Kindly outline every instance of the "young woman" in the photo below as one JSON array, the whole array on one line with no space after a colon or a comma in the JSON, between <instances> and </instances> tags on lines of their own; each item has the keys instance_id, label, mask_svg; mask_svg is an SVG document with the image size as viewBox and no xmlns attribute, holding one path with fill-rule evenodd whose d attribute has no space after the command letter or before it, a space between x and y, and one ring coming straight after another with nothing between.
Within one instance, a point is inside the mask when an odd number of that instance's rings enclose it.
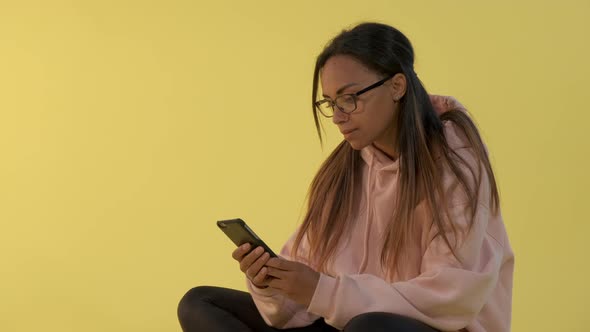
<instances>
[{"instance_id":1,"label":"young woman","mask_svg":"<svg viewBox=\"0 0 590 332\"><path fill-rule=\"evenodd\" d=\"M414 70L414 52L409 40L396 28L376 23L363 23L336 36L317 58L313 80L313 116L321 139L320 116L330 117L345 138L323 164L311 184L307 213L301 225L281 250L281 258L271 258L260 248L240 247L232 253L247 278L249 293L207 286L193 288L181 300L178 310L180 323L184 331L274 331L291 328L295 331L474 331L510 331L512 280L514 259L500 212L498 190L486 150L477 129L462 106L454 98L428 95ZM322 96L317 96L320 83Z\"/></svg>"}]
</instances>

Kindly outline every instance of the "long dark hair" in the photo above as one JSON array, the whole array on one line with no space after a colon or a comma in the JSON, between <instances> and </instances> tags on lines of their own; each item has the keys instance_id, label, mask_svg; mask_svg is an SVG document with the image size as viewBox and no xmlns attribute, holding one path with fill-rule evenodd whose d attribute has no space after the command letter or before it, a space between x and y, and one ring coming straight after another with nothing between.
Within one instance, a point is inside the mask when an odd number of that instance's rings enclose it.
<instances>
[{"instance_id":1,"label":"long dark hair","mask_svg":"<svg viewBox=\"0 0 590 332\"><path fill-rule=\"evenodd\" d=\"M439 158L455 176L468 198L468 206L472 224L477 208L481 183L484 179L490 183L490 205L495 213L499 205L499 197L493 172L486 150L476 126L465 112L458 110L451 110L439 116L435 111L428 94L414 71L414 50L408 38L398 30L388 25L377 23L363 23L349 30L344 30L329 43L317 58L313 74L312 108L316 128L321 142L321 125L318 111L313 103L317 100L319 73L329 58L336 55L347 55L353 57L383 77L401 73L405 75L407 84L406 92L400 101L400 110L397 114L396 149L400 156L398 188L394 204L395 209L385 234L381 255L381 263L390 277L399 272L400 262L405 257L409 239L413 228L416 207L423 201L431 216L435 227L455 256L455 247L445 233L450 230L457 232L450 219L442 181L442 169L438 164ZM347 221L355 209L354 187L361 183L358 171L362 161L359 152L354 150L346 141L342 141L322 165L311 184L308 199L308 210L294 242L293 253L297 251L306 235L310 247L308 261L321 271L327 271L327 265L349 225ZM470 145L477 163L471 165L448 146L443 130L444 120L452 121L464 134ZM465 165L469 171L465 172L461 164Z\"/></svg>"}]
</instances>

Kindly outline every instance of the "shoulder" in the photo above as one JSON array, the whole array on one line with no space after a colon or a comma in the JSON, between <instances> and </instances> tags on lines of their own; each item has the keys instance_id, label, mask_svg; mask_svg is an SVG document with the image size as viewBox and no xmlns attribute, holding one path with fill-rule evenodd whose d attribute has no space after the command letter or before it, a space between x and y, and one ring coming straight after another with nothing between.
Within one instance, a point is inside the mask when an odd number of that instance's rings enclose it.
<instances>
[{"instance_id":1,"label":"shoulder","mask_svg":"<svg viewBox=\"0 0 590 332\"><path fill-rule=\"evenodd\" d=\"M448 155L448 162L444 162L444 158L440 158L440 166L442 169L442 175L443 187L448 198L450 198L449 204L456 206L469 202L474 196L477 197L478 203L489 208L489 201L491 193L490 178L486 172L485 161L479 153L475 143L469 140L465 131L463 128L451 120L443 121L444 133L449 148ZM461 180L458 175L449 164L449 162L454 163L456 169L463 175Z\"/></svg>"},{"instance_id":2,"label":"shoulder","mask_svg":"<svg viewBox=\"0 0 590 332\"><path fill-rule=\"evenodd\" d=\"M463 128L468 123L474 124L465 106L452 96L434 95L429 95L431 103L436 113L442 121L444 134L448 145L452 149L466 148L471 146ZM461 126L456 123L461 123Z\"/></svg>"},{"instance_id":3,"label":"shoulder","mask_svg":"<svg viewBox=\"0 0 590 332\"><path fill-rule=\"evenodd\" d=\"M464 130L452 120L443 120L443 130L448 146L453 150L468 148L472 147L468 139Z\"/></svg>"}]
</instances>

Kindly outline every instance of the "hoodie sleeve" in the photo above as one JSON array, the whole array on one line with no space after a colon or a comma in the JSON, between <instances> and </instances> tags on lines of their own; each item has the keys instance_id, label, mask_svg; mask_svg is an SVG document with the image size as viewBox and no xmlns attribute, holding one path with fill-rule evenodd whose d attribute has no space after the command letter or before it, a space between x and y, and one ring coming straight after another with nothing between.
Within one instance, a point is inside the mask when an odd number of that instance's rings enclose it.
<instances>
[{"instance_id":1,"label":"hoodie sleeve","mask_svg":"<svg viewBox=\"0 0 590 332\"><path fill-rule=\"evenodd\" d=\"M419 275L411 279L391 283L379 277L369 274L339 275L335 277L321 274L319 282L309 307L309 311L324 317L328 324L341 329L354 317L360 314L371 312L390 312L414 318L440 330L453 331L463 329L472 322L488 300L497 284L500 269L504 259L504 238L498 230L503 227L500 214L492 215L487 204L479 203L471 229L469 225L471 214L462 194L454 194L450 201L449 217L458 232L456 237L452 231L445 232L451 244L456 243L454 256L434 226L424 230L425 240ZM489 192L489 186L483 180L481 190Z\"/></svg>"},{"instance_id":2,"label":"hoodie sleeve","mask_svg":"<svg viewBox=\"0 0 590 332\"><path fill-rule=\"evenodd\" d=\"M246 278L247 286L257 308L266 323L270 326L281 329L300 327L311 325L316 320L320 318L320 316L308 312L307 308L293 301L279 292L268 288L259 288L255 286ZM296 234L295 232L283 247L279 255L283 258L290 260L295 260L310 265L300 259L294 259L294 256L303 257L307 257L308 246L305 239L299 249L299 255L292 255L291 250Z\"/></svg>"}]
</instances>

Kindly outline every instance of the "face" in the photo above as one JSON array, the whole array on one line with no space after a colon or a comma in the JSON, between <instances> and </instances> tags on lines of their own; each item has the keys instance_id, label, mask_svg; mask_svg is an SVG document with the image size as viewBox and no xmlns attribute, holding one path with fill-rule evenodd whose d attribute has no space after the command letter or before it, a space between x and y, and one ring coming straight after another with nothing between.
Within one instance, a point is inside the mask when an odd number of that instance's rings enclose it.
<instances>
[{"instance_id":1,"label":"face","mask_svg":"<svg viewBox=\"0 0 590 332\"><path fill-rule=\"evenodd\" d=\"M394 120L399 108L399 100L405 92L405 77L401 74L397 74L381 86L364 93L357 97L357 107L355 111L349 114L344 113L335 108L333 122L354 150L359 150L373 143L384 151L391 151L395 145L395 125ZM351 56L338 55L330 57L320 72L322 90L324 97L333 100L340 95L354 93L383 79L382 75L372 71Z\"/></svg>"}]
</instances>

